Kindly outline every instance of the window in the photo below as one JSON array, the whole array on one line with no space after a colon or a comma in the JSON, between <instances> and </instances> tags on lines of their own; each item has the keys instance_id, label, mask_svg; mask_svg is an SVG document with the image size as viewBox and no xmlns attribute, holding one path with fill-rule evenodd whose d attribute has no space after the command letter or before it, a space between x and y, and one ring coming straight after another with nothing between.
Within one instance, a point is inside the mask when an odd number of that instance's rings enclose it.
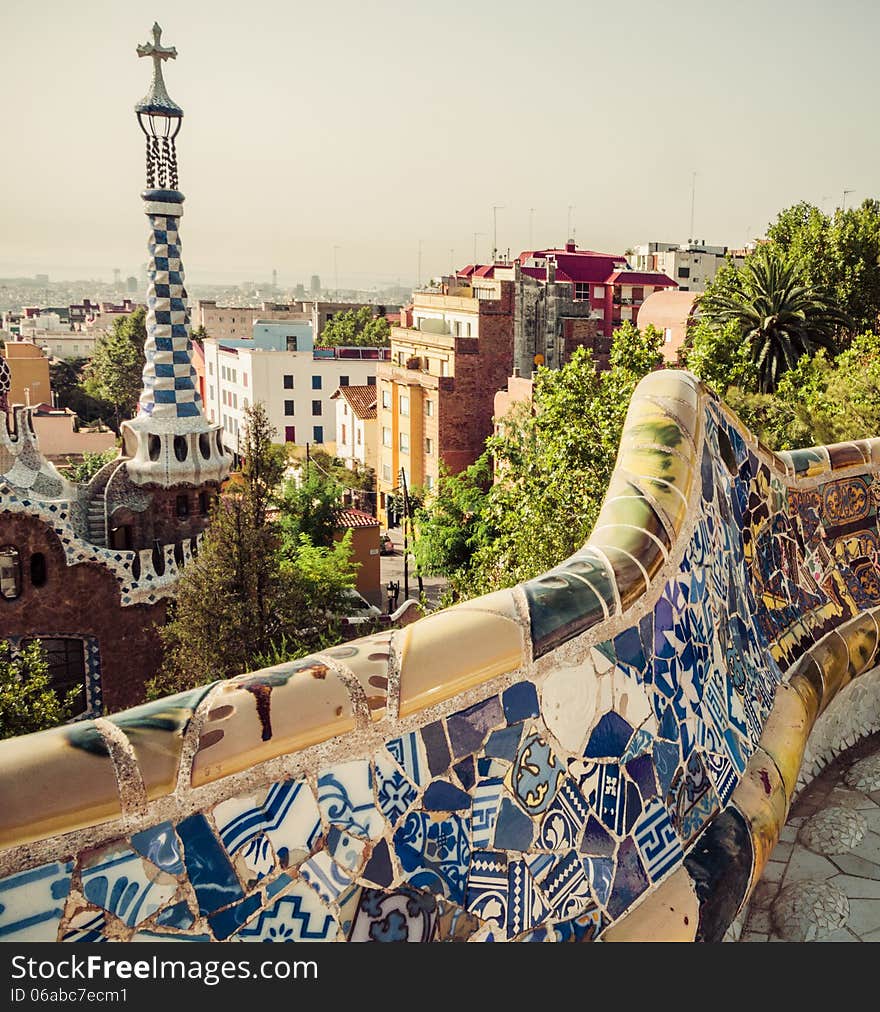
<instances>
[{"instance_id":1,"label":"window","mask_svg":"<svg viewBox=\"0 0 880 1012\"><path fill-rule=\"evenodd\" d=\"M238 408L237 394L233 393L232 397L233 401L233 408L236 409Z\"/></svg>"},{"instance_id":2,"label":"window","mask_svg":"<svg viewBox=\"0 0 880 1012\"><path fill-rule=\"evenodd\" d=\"M311 384L313 390L322 390L322 377L319 375L313 375Z\"/></svg>"},{"instance_id":3,"label":"window","mask_svg":"<svg viewBox=\"0 0 880 1012\"><path fill-rule=\"evenodd\" d=\"M680 278L690 278L690 267L679 267L678 269L677 276Z\"/></svg>"},{"instance_id":4,"label":"window","mask_svg":"<svg viewBox=\"0 0 880 1012\"><path fill-rule=\"evenodd\" d=\"M293 375L289 374L285 374L283 377L283 385L284 389L294 389L294 379Z\"/></svg>"},{"instance_id":5,"label":"window","mask_svg":"<svg viewBox=\"0 0 880 1012\"><path fill-rule=\"evenodd\" d=\"M433 417L434 413L434 402L430 399L426 399L424 403L424 409L426 417Z\"/></svg>"},{"instance_id":6,"label":"window","mask_svg":"<svg viewBox=\"0 0 880 1012\"><path fill-rule=\"evenodd\" d=\"M343 413L344 417L348 418L348 405L345 403L343 403Z\"/></svg>"},{"instance_id":7,"label":"window","mask_svg":"<svg viewBox=\"0 0 880 1012\"><path fill-rule=\"evenodd\" d=\"M359 426L356 430L356 439L357 445L362 445L362 431Z\"/></svg>"},{"instance_id":8,"label":"window","mask_svg":"<svg viewBox=\"0 0 880 1012\"><path fill-rule=\"evenodd\" d=\"M349 386L349 376L345 375L341 375L339 379L339 387L345 386Z\"/></svg>"},{"instance_id":9,"label":"window","mask_svg":"<svg viewBox=\"0 0 880 1012\"><path fill-rule=\"evenodd\" d=\"M382 470L382 476L384 481L389 482L391 481L391 466L387 464L384 464Z\"/></svg>"},{"instance_id":10,"label":"window","mask_svg":"<svg viewBox=\"0 0 880 1012\"><path fill-rule=\"evenodd\" d=\"M47 578L46 556L42 553L33 553L30 559L30 577L32 586L37 587L41 587L45 585Z\"/></svg>"},{"instance_id":11,"label":"window","mask_svg":"<svg viewBox=\"0 0 880 1012\"><path fill-rule=\"evenodd\" d=\"M211 497L208 492L200 492L198 497L199 503L199 510L202 515L206 515L210 512Z\"/></svg>"},{"instance_id":12,"label":"window","mask_svg":"<svg viewBox=\"0 0 880 1012\"><path fill-rule=\"evenodd\" d=\"M213 376L214 374L214 363L210 360L208 364L208 369L209 375Z\"/></svg>"},{"instance_id":13,"label":"window","mask_svg":"<svg viewBox=\"0 0 880 1012\"><path fill-rule=\"evenodd\" d=\"M21 592L21 577L20 556L18 551L15 547L7 545L0 548L0 596L9 600L17 598Z\"/></svg>"},{"instance_id":14,"label":"window","mask_svg":"<svg viewBox=\"0 0 880 1012\"><path fill-rule=\"evenodd\" d=\"M287 335L286 340L286 351L298 351L297 337L293 335Z\"/></svg>"},{"instance_id":15,"label":"window","mask_svg":"<svg viewBox=\"0 0 880 1012\"><path fill-rule=\"evenodd\" d=\"M313 416L322 416L322 402L319 400L312 400L312 410L311 412Z\"/></svg>"},{"instance_id":16,"label":"window","mask_svg":"<svg viewBox=\"0 0 880 1012\"><path fill-rule=\"evenodd\" d=\"M392 444L392 438L391 429L387 427L382 427L382 440L383 446L390 447Z\"/></svg>"},{"instance_id":17,"label":"window","mask_svg":"<svg viewBox=\"0 0 880 1012\"><path fill-rule=\"evenodd\" d=\"M385 409L390 409L391 405L391 394L389 390L383 389L382 394L382 407Z\"/></svg>"},{"instance_id":18,"label":"window","mask_svg":"<svg viewBox=\"0 0 880 1012\"><path fill-rule=\"evenodd\" d=\"M176 516L181 519L189 517L190 511L189 499L187 495L180 495L176 497Z\"/></svg>"},{"instance_id":19,"label":"window","mask_svg":"<svg viewBox=\"0 0 880 1012\"><path fill-rule=\"evenodd\" d=\"M430 456L433 452L433 440L430 438L425 438L425 454Z\"/></svg>"},{"instance_id":20,"label":"window","mask_svg":"<svg viewBox=\"0 0 880 1012\"><path fill-rule=\"evenodd\" d=\"M285 426L285 442L291 443L295 443L295 426Z\"/></svg>"},{"instance_id":21,"label":"window","mask_svg":"<svg viewBox=\"0 0 880 1012\"><path fill-rule=\"evenodd\" d=\"M399 448L400 452L405 454L409 454L409 434L401 432L399 435Z\"/></svg>"},{"instance_id":22,"label":"window","mask_svg":"<svg viewBox=\"0 0 880 1012\"><path fill-rule=\"evenodd\" d=\"M434 479L432 475L425 475L425 488L429 491L433 490L435 483Z\"/></svg>"},{"instance_id":23,"label":"window","mask_svg":"<svg viewBox=\"0 0 880 1012\"><path fill-rule=\"evenodd\" d=\"M225 365L221 365L221 379L226 380L227 378L227 370Z\"/></svg>"},{"instance_id":24,"label":"window","mask_svg":"<svg viewBox=\"0 0 880 1012\"><path fill-rule=\"evenodd\" d=\"M593 297L597 299L604 298L604 285L598 285L594 287L593 293Z\"/></svg>"},{"instance_id":25,"label":"window","mask_svg":"<svg viewBox=\"0 0 880 1012\"><path fill-rule=\"evenodd\" d=\"M46 658L51 688L63 699L71 689L79 689L74 708L74 713L82 713L86 708L85 685L85 658L84 645L82 639L51 639L39 637ZM35 639L22 639L21 648L31 645Z\"/></svg>"},{"instance_id":26,"label":"window","mask_svg":"<svg viewBox=\"0 0 880 1012\"><path fill-rule=\"evenodd\" d=\"M341 427L341 441L344 445L347 441L346 437L347 435L345 423Z\"/></svg>"},{"instance_id":27,"label":"window","mask_svg":"<svg viewBox=\"0 0 880 1012\"><path fill-rule=\"evenodd\" d=\"M376 384L376 377L374 376L368 376L367 381L367 386L373 386L373 388Z\"/></svg>"},{"instance_id":28,"label":"window","mask_svg":"<svg viewBox=\"0 0 880 1012\"><path fill-rule=\"evenodd\" d=\"M247 373L243 373L242 378L242 383L244 387L248 387L248 375Z\"/></svg>"},{"instance_id":29,"label":"window","mask_svg":"<svg viewBox=\"0 0 880 1012\"><path fill-rule=\"evenodd\" d=\"M213 385L209 385L209 400L213 400L214 398L214 389Z\"/></svg>"},{"instance_id":30,"label":"window","mask_svg":"<svg viewBox=\"0 0 880 1012\"><path fill-rule=\"evenodd\" d=\"M575 290L574 297L575 301L588 301L590 297L590 287L589 283L583 283L575 282Z\"/></svg>"},{"instance_id":31,"label":"window","mask_svg":"<svg viewBox=\"0 0 880 1012\"><path fill-rule=\"evenodd\" d=\"M404 394L400 394L399 399L399 413L404 416L409 416L409 396Z\"/></svg>"},{"instance_id":32,"label":"window","mask_svg":"<svg viewBox=\"0 0 880 1012\"><path fill-rule=\"evenodd\" d=\"M319 425L313 427L313 438L314 442L319 444L323 443L324 439L323 432L323 426Z\"/></svg>"},{"instance_id":33,"label":"window","mask_svg":"<svg viewBox=\"0 0 880 1012\"><path fill-rule=\"evenodd\" d=\"M284 412L285 416L293 416L295 412L294 409L294 400L284 400Z\"/></svg>"},{"instance_id":34,"label":"window","mask_svg":"<svg viewBox=\"0 0 880 1012\"><path fill-rule=\"evenodd\" d=\"M441 364L441 376L446 377L450 376L449 368L449 364L448 360L443 360Z\"/></svg>"}]
</instances>

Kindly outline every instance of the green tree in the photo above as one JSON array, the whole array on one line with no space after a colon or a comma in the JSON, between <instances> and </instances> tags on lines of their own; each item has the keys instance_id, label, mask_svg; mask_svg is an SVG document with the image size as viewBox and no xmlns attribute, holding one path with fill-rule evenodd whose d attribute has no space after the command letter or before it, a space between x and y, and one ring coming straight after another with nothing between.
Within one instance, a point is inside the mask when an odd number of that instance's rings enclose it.
<instances>
[{"instance_id":1,"label":"green tree","mask_svg":"<svg viewBox=\"0 0 880 1012\"><path fill-rule=\"evenodd\" d=\"M51 387L56 400L57 408L70 408L83 422L90 423L114 417L113 406L88 394L83 386L85 368L90 360L83 358L73 358L52 361L49 366Z\"/></svg>"},{"instance_id":2,"label":"green tree","mask_svg":"<svg viewBox=\"0 0 880 1012\"><path fill-rule=\"evenodd\" d=\"M16 652L8 641L0 639L0 739L28 734L57 726L72 717L77 690L72 690L63 701L51 686L45 654L39 640Z\"/></svg>"},{"instance_id":3,"label":"green tree","mask_svg":"<svg viewBox=\"0 0 880 1012\"><path fill-rule=\"evenodd\" d=\"M283 485L278 504L280 513L279 522L282 533L291 545L297 543L301 535L306 535L313 545L327 547L332 546L336 527L336 517L341 505L343 490L341 485L331 476L312 465L296 479L288 479Z\"/></svg>"},{"instance_id":4,"label":"green tree","mask_svg":"<svg viewBox=\"0 0 880 1012\"><path fill-rule=\"evenodd\" d=\"M277 519L278 489L287 463L284 448L273 443L273 431L262 403L246 408L241 471L217 500L197 557L187 566L180 580L171 620L160 632L166 651L162 671L146 688L150 699L264 666L268 657L274 663L304 655L339 640L339 620L352 606L340 588L354 586L354 567L350 561L350 541L327 548L313 545L305 533L294 539L285 535Z\"/></svg>"},{"instance_id":5,"label":"green tree","mask_svg":"<svg viewBox=\"0 0 880 1012\"><path fill-rule=\"evenodd\" d=\"M733 323L748 346L760 393L773 393L784 372L795 367L802 356L811 354L819 347L834 349L835 332L846 322L842 314L828 302L823 292L805 282L801 269L795 261L768 246L763 246L748 258L736 276L736 283L731 291L723 292L716 290L707 293L700 301L702 317L711 325L718 327Z\"/></svg>"},{"instance_id":6,"label":"green tree","mask_svg":"<svg viewBox=\"0 0 880 1012\"><path fill-rule=\"evenodd\" d=\"M703 380L722 397L731 385L750 392L757 389L757 374L748 343L743 338L738 324L733 321L714 326L700 318L691 328L682 355L685 367Z\"/></svg>"},{"instance_id":7,"label":"green tree","mask_svg":"<svg viewBox=\"0 0 880 1012\"><path fill-rule=\"evenodd\" d=\"M108 463L117 458L119 452L117 448L110 448L101 452L84 452L81 461L70 465L65 469L66 477L71 481L81 484L86 484Z\"/></svg>"},{"instance_id":8,"label":"green tree","mask_svg":"<svg viewBox=\"0 0 880 1012\"><path fill-rule=\"evenodd\" d=\"M118 435L121 422L135 415L142 386L142 375L145 362L144 346L146 338L145 318L147 313L144 307L139 307L135 312L115 321L112 331L101 336L96 343L94 356L84 371L84 390L88 395L111 405L112 415L107 421Z\"/></svg>"},{"instance_id":9,"label":"green tree","mask_svg":"<svg viewBox=\"0 0 880 1012\"><path fill-rule=\"evenodd\" d=\"M390 344L390 325L384 315L375 315L371 306L363 306L357 309L346 310L336 314L326 322L320 335L319 342L321 347L351 346L368 347L384 347Z\"/></svg>"}]
</instances>

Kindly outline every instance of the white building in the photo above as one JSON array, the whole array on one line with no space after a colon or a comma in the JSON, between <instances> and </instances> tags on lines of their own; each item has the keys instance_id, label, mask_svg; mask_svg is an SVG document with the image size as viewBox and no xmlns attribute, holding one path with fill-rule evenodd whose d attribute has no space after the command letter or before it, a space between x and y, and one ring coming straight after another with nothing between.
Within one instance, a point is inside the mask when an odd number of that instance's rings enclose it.
<instances>
[{"instance_id":1,"label":"white building","mask_svg":"<svg viewBox=\"0 0 880 1012\"><path fill-rule=\"evenodd\" d=\"M263 402L279 441L301 445L308 443L334 451L337 438L336 403L330 398L341 385L371 386L375 384L377 364L388 357L388 349L355 348L314 349L311 324L298 321L255 321L252 339L224 340L208 339L204 341L206 410L209 419L221 425L225 445L237 454L244 423L243 412L250 403Z\"/></svg>"},{"instance_id":2,"label":"white building","mask_svg":"<svg viewBox=\"0 0 880 1012\"><path fill-rule=\"evenodd\" d=\"M661 271L678 282L679 290L702 292L721 267L730 259L738 267L744 263L743 251L733 251L724 246L711 246L702 241L690 240L685 244L650 242L636 246L628 261L634 269L642 271Z\"/></svg>"},{"instance_id":3,"label":"white building","mask_svg":"<svg viewBox=\"0 0 880 1012\"><path fill-rule=\"evenodd\" d=\"M339 387L331 396L336 406L336 456L342 459L350 469L369 468L376 470L378 449L377 444L377 401L375 385L352 385Z\"/></svg>"}]
</instances>

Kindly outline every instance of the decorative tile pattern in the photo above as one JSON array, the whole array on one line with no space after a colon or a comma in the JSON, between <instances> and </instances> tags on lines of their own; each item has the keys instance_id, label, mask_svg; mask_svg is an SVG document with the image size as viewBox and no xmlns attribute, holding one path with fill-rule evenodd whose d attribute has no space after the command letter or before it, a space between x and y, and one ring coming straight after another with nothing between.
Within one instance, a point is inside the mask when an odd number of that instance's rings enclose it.
<instances>
[{"instance_id":1,"label":"decorative tile pattern","mask_svg":"<svg viewBox=\"0 0 880 1012\"><path fill-rule=\"evenodd\" d=\"M70 889L73 862L55 862L15 874L0 881L0 941L56 941L65 901Z\"/></svg>"},{"instance_id":2,"label":"decorative tile pattern","mask_svg":"<svg viewBox=\"0 0 880 1012\"><path fill-rule=\"evenodd\" d=\"M368 760L341 764L321 773L318 778L318 804L325 822L329 825L336 825L364 838L376 840L387 826L383 817L375 808L372 766Z\"/></svg>"},{"instance_id":3,"label":"decorative tile pattern","mask_svg":"<svg viewBox=\"0 0 880 1012\"><path fill-rule=\"evenodd\" d=\"M109 912L130 927L140 924L174 896L178 888L177 880L153 867L148 866L138 853L128 847L112 845L90 856L88 863L80 869L83 894L90 903Z\"/></svg>"},{"instance_id":4,"label":"decorative tile pattern","mask_svg":"<svg viewBox=\"0 0 880 1012\"><path fill-rule=\"evenodd\" d=\"M394 892L388 893L370 889L363 889L357 914L351 931L350 940L356 942L425 942L431 940L437 924L437 899L432 893L406 887L402 887Z\"/></svg>"}]
</instances>

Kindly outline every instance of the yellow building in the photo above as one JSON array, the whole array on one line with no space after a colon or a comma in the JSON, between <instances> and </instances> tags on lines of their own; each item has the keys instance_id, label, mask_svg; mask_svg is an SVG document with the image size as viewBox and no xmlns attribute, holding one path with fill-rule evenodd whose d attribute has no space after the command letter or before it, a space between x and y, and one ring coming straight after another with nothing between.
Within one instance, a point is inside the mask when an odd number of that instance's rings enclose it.
<instances>
[{"instance_id":1,"label":"yellow building","mask_svg":"<svg viewBox=\"0 0 880 1012\"><path fill-rule=\"evenodd\" d=\"M11 384L8 400L9 404L36 405L42 403L51 404L51 391L48 359L40 348L29 342L7 342L3 353L9 366L11 377Z\"/></svg>"}]
</instances>

